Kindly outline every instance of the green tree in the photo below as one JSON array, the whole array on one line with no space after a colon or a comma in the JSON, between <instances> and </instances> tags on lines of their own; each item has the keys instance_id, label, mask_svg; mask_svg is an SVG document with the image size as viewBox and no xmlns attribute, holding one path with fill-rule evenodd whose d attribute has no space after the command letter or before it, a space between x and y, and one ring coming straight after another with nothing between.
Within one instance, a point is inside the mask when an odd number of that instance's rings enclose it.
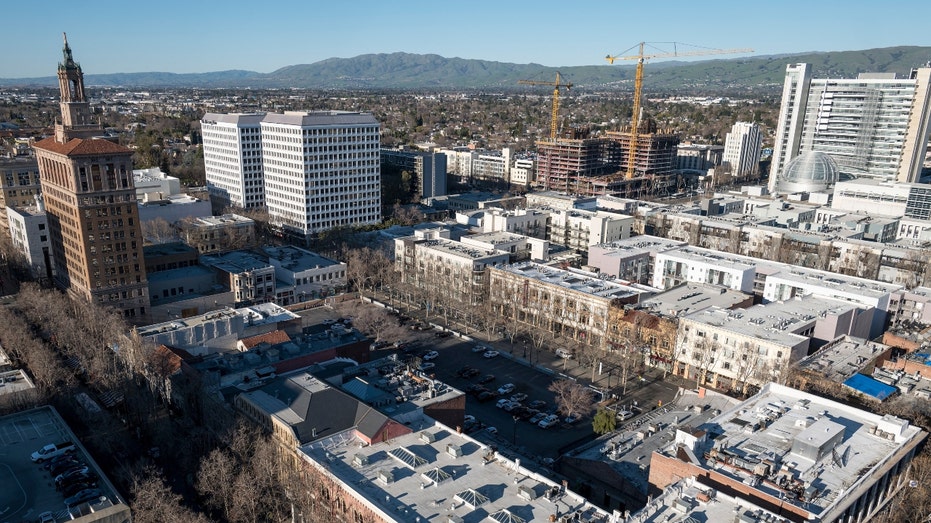
<instances>
[{"instance_id":1,"label":"green tree","mask_svg":"<svg viewBox=\"0 0 931 523\"><path fill-rule=\"evenodd\" d=\"M614 431L616 427L616 417L612 411L602 408L597 411L597 412L593 418L592 424L593 430L596 434L601 435L609 433Z\"/></svg>"}]
</instances>

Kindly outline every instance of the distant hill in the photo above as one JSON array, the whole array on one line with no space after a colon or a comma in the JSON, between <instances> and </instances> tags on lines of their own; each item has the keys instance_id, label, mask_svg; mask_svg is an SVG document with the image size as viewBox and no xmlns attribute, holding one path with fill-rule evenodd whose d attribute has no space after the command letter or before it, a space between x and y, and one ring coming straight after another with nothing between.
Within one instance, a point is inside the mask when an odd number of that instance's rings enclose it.
<instances>
[{"instance_id":1,"label":"distant hill","mask_svg":"<svg viewBox=\"0 0 931 523\"><path fill-rule=\"evenodd\" d=\"M347 58L332 58L309 64L288 66L267 74L238 70L191 74L156 73L87 74L84 79L89 86L234 88L381 89L418 89L431 90L516 88L519 79L551 81L558 70L577 89L631 89L634 68L632 63L555 68L534 64L520 64L404 53L370 54ZM912 46L838 52L816 52L788 55L761 56L693 62L660 61L646 64L645 75L651 91L668 91L719 92L723 90L771 90L782 85L786 63L811 62L816 77L851 78L862 72L895 72L903 77L912 68L926 64L931 58L931 47ZM58 80L53 76L39 78L0 79L0 86L56 86Z\"/></svg>"}]
</instances>

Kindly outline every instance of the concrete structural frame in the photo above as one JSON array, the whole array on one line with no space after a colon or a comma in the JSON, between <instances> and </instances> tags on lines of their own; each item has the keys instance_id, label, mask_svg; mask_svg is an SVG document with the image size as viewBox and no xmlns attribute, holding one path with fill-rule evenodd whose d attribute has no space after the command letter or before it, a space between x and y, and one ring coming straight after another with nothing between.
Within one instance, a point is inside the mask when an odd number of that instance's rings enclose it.
<instances>
[{"instance_id":1,"label":"concrete structural frame","mask_svg":"<svg viewBox=\"0 0 931 523\"><path fill-rule=\"evenodd\" d=\"M925 158L931 125L931 68L926 67L913 70L909 78L895 78L895 74L861 74L857 79L814 79L810 64L799 63L787 65L770 175L770 191L774 190L776 181L793 158L807 152L821 152L831 155L842 171L850 174L904 182L917 182Z\"/></svg>"}]
</instances>

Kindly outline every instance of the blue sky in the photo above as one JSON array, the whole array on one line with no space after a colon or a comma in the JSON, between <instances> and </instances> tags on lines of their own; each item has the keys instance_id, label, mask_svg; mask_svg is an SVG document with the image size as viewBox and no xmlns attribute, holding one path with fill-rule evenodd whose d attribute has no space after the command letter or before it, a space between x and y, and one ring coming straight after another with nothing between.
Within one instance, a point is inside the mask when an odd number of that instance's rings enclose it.
<instances>
[{"instance_id":1,"label":"blue sky","mask_svg":"<svg viewBox=\"0 0 931 523\"><path fill-rule=\"evenodd\" d=\"M266 73L288 65L311 63L331 57L351 57L368 53L402 52L553 66L604 64L603 56L622 52L641 42L681 42L709 48L753 48L760 55L816 51L843 51L902 45L931 45L928 27L931 16L931 2L924 0L883 2L854 0L709 1L548 1L377 1L361 0L323 1L157 0L33 1L19 0L2 5L4 50L0 55L0 78L51 76L61 55L61 33L66 31L75 56L87 74L158 71L182 73L243 69Z\"/></svg>"}]
</instances>

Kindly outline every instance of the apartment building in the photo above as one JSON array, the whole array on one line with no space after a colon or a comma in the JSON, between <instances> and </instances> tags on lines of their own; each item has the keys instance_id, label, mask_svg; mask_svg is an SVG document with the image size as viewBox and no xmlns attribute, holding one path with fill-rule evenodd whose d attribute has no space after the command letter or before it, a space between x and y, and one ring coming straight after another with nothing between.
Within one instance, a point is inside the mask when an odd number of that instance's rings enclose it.
<instances>
[{"instance_id":1,"label":"apartment building","mask_svg":"<svg viewBox=\"0 0 931 523\"><path fill-rule=\"evenodd\" d=\"M510 254L502 251L482 249L447 239L419 239L415 237L395 238L395 268L400 274L402 284L410 287L411 294L420 294L431 310L438 305L460 309L484 303L486 287L485 274L488 269L496 265L508 263Z\"/></svg>"},{"instance_id":2,"label":"apartment building","mask_svg":"<svg viewBox=\"0 0 931 523\"><path fill-rule=\"evenodd\" d=\"M447 155L437 152L428 152L408 150L381 149L380 158L382 164L409 171L413 175L417 185L417 193L423 198L429 198L447 195Z\"/></svg>"},{"instance_id":3,"label":"apartment building","mask_svg":"<svg viewBox=\"0 0 931 523\"><path fill-rule=\"evenodd\" d=\"M600 211L566 210L552 210L549 214L549 227L545 238L555 245L561 245L580 253L587 253L591 246L630 238L634 217Z\"/></svg>"},{"instance_id":4,"label":"apartment building","mask_svg":"<svg viewBox=\"0 0 931 523\"><path fill-rule=\"evenodd\" d=\"M675 167L677 170L690 171L697 171L705 173L716 166L721 165L725 148L717 145L701 144L689 144L678 144L676 151L676 162Z\"/></svg>"},{"instance_id":5,"label":"apartment building","mask_svg":"<svg viewBox=\"0 0 931 523\"><path fill-rule=\"evenodd\" d=\"M659 252L684 246L684 242L657 237L640 235L608 243L597 244L590 247L588 253L588 266L598 269L600 273L609 275L613 277L643 284L653 284L653 270L656 265L655 257Z\"/></svg>"},{"instance_id":6,"label":"apartment building","mask_svg":"<svg viewBox=\"0 0 931 523\"><path fill-rule=\"evenodd\" d=\"M33 155L26 156L0 157L0 208L23 206L30 206L35 204L35 196L41 193L40 175L37 158Z\"/></svg>"},{"instance_id":7,"label":"apartment building","mask_svg":"<svg viewBox=\"0 0 931 523\"><path fill-rule=\"evenodd\" d=\"M10 237L14 247L23 254L29 265L34 277L51 281L54 276L51 256L51 243L47 218L42 200L41 195L36 195L34 206L7 207L7 214Z\"/></svg>"},{"instance_id":8,"label":"apartment building","mask_svg":"<svg viewBox=\"0 0 931 523\"><path fill-rule=\"evenodd\" d=\"M252 247L255 243L255 223L252 219L234 214L226 214L218 216L199 217L183 221L180 225L180 237L188 245L197 249L200 254L209 254Z\"/></svg>"},{"instance_id":9,"label":"apartment building","mask_svg":"<svg viewBox=\"0 0 931 523\"><path fill-rule=\"evenodd\" d=\"M762 148L762 135L759 127L756 123L744 122L735 122L731 130L726 136L722 162L730 165L732 178L742 179L759 176L759 165Z\"/></svg>"},{"instance_id":10,"label":"apartment building","mask_svg":"<svg viewBox=\"0 0 931 523\"><path fill-rule=\"evenodd\" d=\"M606 337L609 327L609 311L612 305L637 303L643 298L652 294L651 289L602 278L593 273L572 269L559 269L531 262L525 262L506 266L488 268L488 280L489 304L503 319L516 321L551 334L600 348L606 348Z\"/></svg>"}]
</instances>

